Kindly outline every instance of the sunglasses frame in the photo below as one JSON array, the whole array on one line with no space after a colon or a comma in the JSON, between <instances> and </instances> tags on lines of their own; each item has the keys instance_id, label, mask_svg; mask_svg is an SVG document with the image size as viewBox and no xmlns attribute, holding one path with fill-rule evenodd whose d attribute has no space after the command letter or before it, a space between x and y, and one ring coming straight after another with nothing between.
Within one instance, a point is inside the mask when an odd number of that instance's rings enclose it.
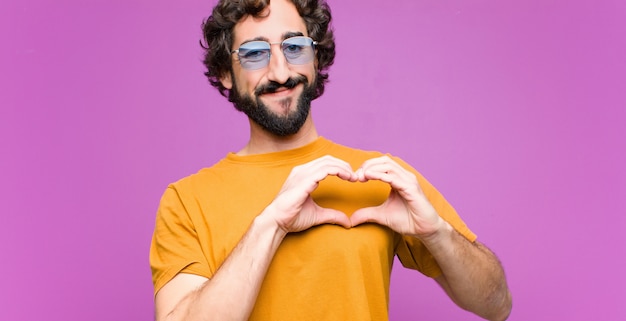
<instances>
[{"instance_id":1,"label":"sunglasses frame","mask_svg":"<svg viewBox=\"0 0 626 321\"><path fill-rule=\"evenodd\" d=\"M270 42L262 40L258 40L247 42L243 44L237 49L230 52L230 54L236 53L242 67L247 70L256 70L264 68L268 66L271 56L271 49L270 51L272 45L281 45L281 51L285 57L288 63L295 65L302 65L307 63L313 60L315 56L315 46L319 43L308 36L294 36L285 39L280 42ZM292 62L288 56L284 51L283 45L287 42L295 38L302 39L306 39L310 41L310 45L303 46L305 47L311 46L313 53L311 59L304 62L296 63ZM246 58L240 56L240 49L247 44L256 42L268 44L267 48L258 49L263 51L267 50L267 59L264 59L264 63L261 65L260 61L256 62L260 66L251 66L246 63Z\"/></svg>"}]
</instances>

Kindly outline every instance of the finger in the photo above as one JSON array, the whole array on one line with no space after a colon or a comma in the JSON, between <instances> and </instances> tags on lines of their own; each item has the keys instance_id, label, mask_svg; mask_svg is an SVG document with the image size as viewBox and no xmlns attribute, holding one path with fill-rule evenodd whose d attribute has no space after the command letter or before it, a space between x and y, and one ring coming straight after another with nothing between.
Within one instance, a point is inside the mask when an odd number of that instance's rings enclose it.
<instances>
[{"instance_id":1,"label":"finger","mask_svg":"<svg viewBox=\"0 0 626 321\"><path fill-rule=\"evenodd\" d=\"M356 181L357 177L350 164L342 160L332 156L327 155L313 161L309 163L311 170L320 174L316 177L318 182L325 178L326 176L330 175L337 176L342 179L352 181Z\"/></svg>"},{"instance_id":2,"label":"finger","mask_svg":"<svg viewBox=\"0 0 626 321\"><path fill-rule=\"evenodd\" d=\"M328 176L336 176L343 180L354 182L358 180L355 172L353 172L351 168L346 169L346 168L334 166L335 165L330 165L320 169L320 173L324 173L318 181L320 181Z\"/></svg>"},{"instance_id":3,"label":"finger","mask_svg":"<svg viewBox=\"0 0 626 321\"><path fill-rule=\"evenodd\" d=\"M370 180L384 180L387 174L389 174L392 168L388 163L387 163L382 159L379 158L366 161L356 172L359 181L364 182Z\"/></svg>"},{"instance_id":4,"label":"finger","mask_svg":"<svg viewBox=\"0 0 626 321\"><path fill-rule=\"evenodd\" d=\"M350 181L356 181L357 178L351 167L345 162L335 158L326 157L323 159L318 159L308 163L294 167L283 186L283 190L289 190L295 188L298 190L304 191L308 194L317 188L318 183L330 175L339 177L339 178Z\"/></svg>"},{"instance_id":5,"label":"finger","mask_svg":"<svg viewBox=\"0 0 626 321\"><path fill-rule=\"evenodd\" d=\"M380 164L371 165L366 168L360 169L360 178L362 181L369 180L379 180L387 183L391 183L395 181L403 180L406 173L395 167L389 164L384 163Z\"/></svg>"},{"instance_id":6,"label":"finger","mask_svg":"<svg viewBox=\"0 0 626 321\"><path fill-rule=\"evenodd\" d=\"M340 211L332 209L319 207L321 208L318 209L316 225L325 224L333 224L342 226L349 229L352 225L350 219L346 215L346 214Z\"/></svg>"},{"instance_id":7,"label":"finger","mask_svg":"<svg viewBox=\"0 0 626 321\"><path fill-rule=\"evenodd\" d=\"M386 164L395 163L395 161L387 155L382 155L384 156L381 156L369 159L363 162L363 163L360 168L367 168L373 166L375 166L381 164Z\"/></svg>"},{"instance_id":8,"label":"finger","mask_svg":"<svg viewBox=\"0 0 626 321\"><path fill-rule=\"evenodd\" d=\"M361 182L367 182L369 180L365 175L364 170L363 168L359 168L356 172L357 180Z\"/></svg>"},{"instance_id":9,"label":"finger","mask_svg":"<svg viewBox=\"0 0 626 321\"><path fill-rule=\"evenodd\" d=\"M362 208L356 211L351 215L350 220L353 227L365 223L376 223L381 225L388 226L387 220L379 212L377 207L368 207L366 208Z\"/></svg>"},{"instance_id":10,"label":"finger","mask_svg":"<svg viewBox=\"0 0 626 321\"><path fill-rule=\"evenodd\" d=\"M373 180L379 180L389 184L396 190L410 190L418 184L416 176L411 172L407 170L397 163L391 160L389 161L382 161L371 163L364 167L356 171L360 181Z\"/></svg>"},{"instance_id":11,"label":"finger","mask_svg":"<svg viewBox=\"0 0 626 321\"><path fill-rule=\"evenodd\" d=\"M387 183L391 183L396 175L391 171L387 168L384 168L381 166L377 168L371 168L363 171L362 175L365 180L379 180Z\"/></svg>"},{"instance_id":12,"label":"finger","mask_svg":"<svg viewBox=\"0 0 626 321\"><path fill-rule=\"evenodd\" d=\"M380 179L380 173L387 174L398 173L398 174L406 171L404 168L391 158L387 155L379 157L370 159L365 161L356 172L361 175L358 175L360 179Z\"/></svg>"},{"instance_id":13,"label":"finger","mask_svg":"<svg viewBox=\"0 0 626 321\"><path fill-rule=\"evenodd\" d=\"M385 156L378 158L369 160L363 163L361 167L364 171L381 171L382 168L385 171L392 171L400 173L402 172L406 172L407 170L395 161L387 156Z\"/></svg>"},{"instance_id":14,"label":"finger","mask_svg":"<svg viewBox=\"0 0 626 321\"><path fill-rule=\"evenodd\" d=\"M334 175L344 180L353 181L353 182L357 180L357 177L351 165L345 161L339 159L332 156L328 156L324 160L324 164L328 169L328 175Z\"/></svg>"}]
</instances>

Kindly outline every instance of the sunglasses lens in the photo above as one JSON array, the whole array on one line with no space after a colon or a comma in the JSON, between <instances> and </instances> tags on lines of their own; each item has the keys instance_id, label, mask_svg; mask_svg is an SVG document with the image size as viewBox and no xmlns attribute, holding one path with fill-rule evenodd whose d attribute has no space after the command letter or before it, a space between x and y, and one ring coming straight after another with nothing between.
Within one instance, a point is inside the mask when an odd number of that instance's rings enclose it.
<instances>
[{"instance_id":1,"label":"sunglasses lens","mask_svg":"<svg viewBox=\"0 0 626 321\"><path fill-rule=\"evenodd\" d=\"M270 50L269 43L262 41L253 41L243 44L239 49L238 54L242 67L246 69L253 70L262 68L266 66L269 60L270 54Z\"/></svg>"},{"instance_id":2,"label":"sunglasses lens","mask_svg":"<svg viewBox=\"0 0 626 321\"><path fill-rule=\"evenodd\" d=\"M263 41L251 41L241 45L237 51L240 63L243 68L249 70L255 70L263 68L268 65L271 53L270 47L270 43ZM306 64L313 60L314 56L314 42L311 38L300 36L285 39L281 44L281 49L288 63L298 65Z\"/></svg>"},{"instance_id":3,"label":"sunglasses lens","mask_svg":"<svg viewBox=\"0 0 626 321\"><path fill-rule=\"evenodd\" d=\"M299 36L295 36L297 37L292 37L285 40L281 43L282 50L288 62L292 64L299 64L297 65L305 64L313 60L314 54L313 40L311 38Z\"/></svg>"}]
</instances>

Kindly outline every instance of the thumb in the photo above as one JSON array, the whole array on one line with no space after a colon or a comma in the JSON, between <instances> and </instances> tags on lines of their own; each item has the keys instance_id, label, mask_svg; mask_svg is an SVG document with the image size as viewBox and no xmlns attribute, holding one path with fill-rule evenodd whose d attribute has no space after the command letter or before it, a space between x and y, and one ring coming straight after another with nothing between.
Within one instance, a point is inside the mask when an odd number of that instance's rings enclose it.
<instances>
[{"instance_id":1,"label":"thumb","mask_svg":"<svg viewBox=\"0 0 626 321\"><path fill-rule=\"evenodd\" d=\"M333 209L319 207L317 210L317 219L316 225L328 223L329 224L333 224L343 226L344 228L348 228L352 227L351 221L346 214L340 211Z\"/></svg>"},{"instance_id":2,"label":"thumb","mask_svg":"<svg viewBox=\"0 0 626 321\"><path fill-rule=\"evenodd\" d=\"M384 225L384 220L378 212L378 207L367 207L356 210L351 216L350 219L352 227L368 222L380 224Z\"/></svg>"}]
</instances>

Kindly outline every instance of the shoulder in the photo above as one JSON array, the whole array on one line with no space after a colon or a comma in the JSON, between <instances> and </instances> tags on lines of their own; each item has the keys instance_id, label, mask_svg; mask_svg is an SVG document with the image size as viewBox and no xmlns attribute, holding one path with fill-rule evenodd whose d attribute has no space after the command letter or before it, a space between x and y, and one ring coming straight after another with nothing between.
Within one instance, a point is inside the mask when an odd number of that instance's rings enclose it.
<instances>
[{"instance_id":1,"label":"shoulder","mask_svg":"<svg viewBox=\"0 0 626 321\"><path fill-rule=\"evenodd\" d=\"M220 160L220 161L214 164L209 167L202 168L195 173L189 175L169 184L169 187L178 190L182 190L195 187L193 186L205 185L219 177L221 172L225 166L224 160Z\"/></svg>"}]
</instances>

